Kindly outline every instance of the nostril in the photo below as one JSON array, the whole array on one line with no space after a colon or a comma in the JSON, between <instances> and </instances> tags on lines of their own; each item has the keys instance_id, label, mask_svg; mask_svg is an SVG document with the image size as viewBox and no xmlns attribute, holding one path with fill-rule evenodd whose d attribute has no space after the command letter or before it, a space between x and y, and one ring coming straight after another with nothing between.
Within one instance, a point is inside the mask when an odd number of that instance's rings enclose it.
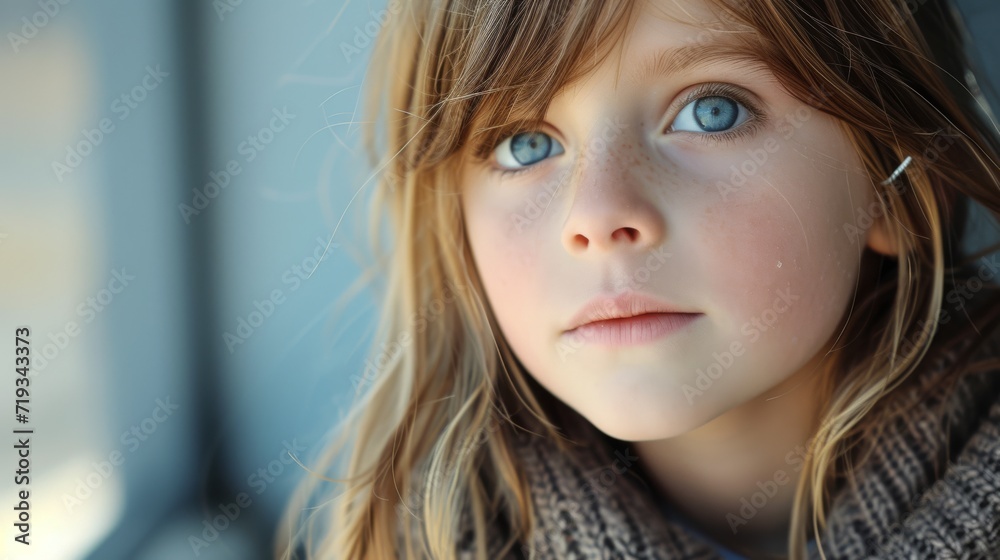
<instances>
[{"instance_id":1,"label":"nostril","mask_svg":"<svg viewBox=\"0 0 1000 560\"><path fill-rule=\"evenodd\" d=\"M612 239L615 240L623 239L634 242L639 237L639 233L637 229L630 227L623 227L616 230L612 235Z\"/></svg>"}]
</instances>

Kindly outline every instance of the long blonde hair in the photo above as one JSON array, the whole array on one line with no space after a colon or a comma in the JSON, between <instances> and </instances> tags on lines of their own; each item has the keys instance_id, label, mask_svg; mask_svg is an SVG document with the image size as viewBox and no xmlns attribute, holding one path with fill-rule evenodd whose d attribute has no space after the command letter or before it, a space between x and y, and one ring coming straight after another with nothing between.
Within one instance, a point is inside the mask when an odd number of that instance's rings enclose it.
<instances>
[{"instance_id":1,"label":"long blonde hair","mask_svg":"<svg viewBox=\"0 0 1000 560\"><path fill-rule=\"evenodd\" d=\"M276 547L277 557L288 558L300 547L308 558L456 558L455 544L471 538L479 559L506 553L529 538L533 517L531 497L511 448L516 432L534 433L569 452L578 416L541 388L521 366L504 339L487 303L465 235L456 172L463 155L497 144L516 115L521 125L540 122L554 93L597 66L623 36L636 12L632 1L409 0L386 23L376 42L369 71L364 143L377 179L371 201L372 267L361 281L386 278L382 309L363 392L300 488L286 511ZM1000 142L976 92L969 89L961 33L952 15L942 3L887 0L847 3L830 0L713 0L729 21L755 29L757 39L748 41L792 95L839 120L876 185L908 155L913 163L893 186L878 186L878 209L900 251L898 259L884 259L866 251L863 264L873 279L849 314L832 374L827 381L822 422L812 441L797 490L789 539L791 558L804 558L806 540L826 525L824 506L834 485L849 473L847 458L864 459L861 435L885 421L880 404L903 384L935 343L944 345L965 335L954 320L938 329L945 293L974 275L974 254L961 261L969 201L976 201L995 216L1000 212L997 165ZM503 543L488 543L489 527L503 527ZM339 483L320 493L324 480Z\"/></svg>"}]
</instances>

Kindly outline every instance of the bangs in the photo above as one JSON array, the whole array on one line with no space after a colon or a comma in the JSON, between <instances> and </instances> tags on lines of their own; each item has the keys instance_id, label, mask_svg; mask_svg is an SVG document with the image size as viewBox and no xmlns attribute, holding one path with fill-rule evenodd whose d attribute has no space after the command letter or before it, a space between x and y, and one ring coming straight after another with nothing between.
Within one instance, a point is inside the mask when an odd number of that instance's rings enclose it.
<instances>
[{"instance_id":1,"label":"bangs","mask_svg":"<svg viewBox=\"0 0 1000 560\"><path fill-rule=\"evenodd\" d=\"M422 122L427 125L416 157L426 166L438 165L455 154L468 155L480 162L486 160L498 142L514 133L539 129L552 98L600 65L622 40L638 11L636 4L645 0L604 2L580 0L553 0L542 2L456 0L441 2L439 20L430 27L438 32L427 48L424 81L433 106ZM713 0L707 3L715 9L712 22L684 21L706 31L689 50L700 58L710 39L725 39L734 53L756 62L747 68L765 66L776 57L773 47L763 42L750 16L729 0ZM685 20L684 9L672 15L665 9L657 16Z\"/></svg>"},{"instance_id":2,"label":"bangs","mask_svg":"<svg viewBox=\"0 0 1000 560\"><path fill-rule=\"evenodd\" d=\"M439 89L439 109L430 116L427 124L436 131L424 146L425 165L432 165L457 152L468 153L483 160L496 143L510 132L537 127L543 120L550 101L564 88L585 75L602 61L622 37L633 11L634 2L576 2L555 0L540 2L501 1L492 2L459 2L438 38L441 49L432 50L434 60L428 69L429 84Z\"/></svg>"}]
</instances>

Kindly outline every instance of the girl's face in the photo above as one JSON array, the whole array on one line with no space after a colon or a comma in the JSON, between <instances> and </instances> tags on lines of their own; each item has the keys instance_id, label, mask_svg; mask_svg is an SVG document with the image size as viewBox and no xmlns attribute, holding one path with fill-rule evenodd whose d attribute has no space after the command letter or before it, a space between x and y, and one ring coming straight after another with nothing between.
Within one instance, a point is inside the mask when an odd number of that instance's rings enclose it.
<instances>
[{"instance_id":1,"label":"girl's face","mask_svg":"<svg viewBox=\"0 0 1000 560\"><path fill-rule=\"evenodd\" d=\"M719 20L702 0L668 0L646 3L624 43L590 75L560 92L549 104L543 128L511 135L498 145L485 165L467 159L461 170L462 203L472 251L490 303L505 337L524 366L541 384L607 434L630 442L681 435L756 397L799 371L807 375L838 336L838 327L851 305L864 245L889 255L880 221L868 228L874 186L836 120L785 93L769 69L731 41L734 31L719 31ZM592 327L593 338L567 332L580 309L597 296L645 295L699 315L665 336L608 341L627 331L651 333L654 320ZM515 175L501 175L498 169L523 170Z\"/></svg>"}]
</instances>

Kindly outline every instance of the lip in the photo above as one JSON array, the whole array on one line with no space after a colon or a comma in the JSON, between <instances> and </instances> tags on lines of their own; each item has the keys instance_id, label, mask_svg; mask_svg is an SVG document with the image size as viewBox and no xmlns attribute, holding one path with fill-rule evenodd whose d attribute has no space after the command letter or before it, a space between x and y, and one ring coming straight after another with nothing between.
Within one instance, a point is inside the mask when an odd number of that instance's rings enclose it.
<instances>
[{"instance_id":1,"label":"lip","mask_svg":"<svg viewBox=\"0 0 1000 560\"><path fill-rule=\"evenodd\" d=\"M563 334L573 337L582 342L588 342L613 346L622 346L646 343L663 337L685 327L703 315L652 297L632 292L628 292L615 296L599 296L586 304L569 322L569 327Z\"/></svg>"}]
</instances>

